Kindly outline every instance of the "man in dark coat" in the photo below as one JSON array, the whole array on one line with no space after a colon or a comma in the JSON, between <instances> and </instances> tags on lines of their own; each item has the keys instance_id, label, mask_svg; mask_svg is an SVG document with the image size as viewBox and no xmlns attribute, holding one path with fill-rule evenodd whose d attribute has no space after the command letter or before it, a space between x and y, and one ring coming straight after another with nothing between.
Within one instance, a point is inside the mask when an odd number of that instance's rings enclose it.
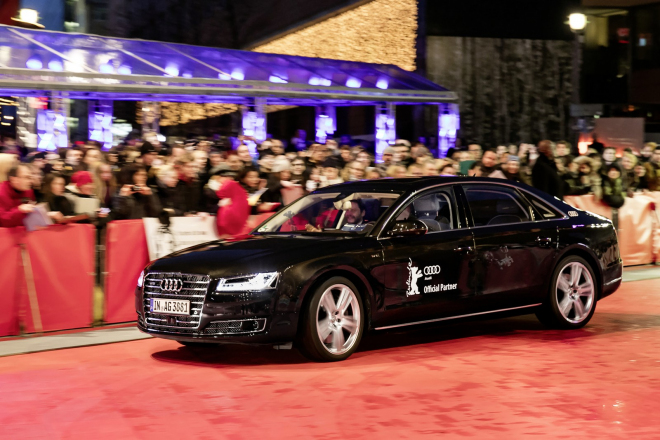
<instances>
[{"instance_id":1,"label":"man in dark coat","mask_svg":"<svg viewBox=\"0 0 660 440\"><path fill-rule=\"evenodd\" d=\"M558 173L556 164L554 160L554 154L551 141L547 140L542 140L538 145L537 149L539 156L532 170L532 185L536 188L560 199L563 199L563 183Z\"/></svg>"}]
</instances>

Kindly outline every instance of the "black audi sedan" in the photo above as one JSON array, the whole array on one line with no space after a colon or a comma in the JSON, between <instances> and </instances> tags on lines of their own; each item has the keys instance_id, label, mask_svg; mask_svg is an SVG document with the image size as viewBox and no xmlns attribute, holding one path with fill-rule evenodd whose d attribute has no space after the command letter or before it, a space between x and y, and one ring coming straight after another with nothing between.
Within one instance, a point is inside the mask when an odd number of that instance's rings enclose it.
<instances>
[{"instance_id":1,"label":"black audi sedan","mask_svg":"<svg viewBox=\"0 0 660 440\"><path fill-rule=\"evenodd\" d=\"M150 335L176 340L185 345L205 343L254 343L290 347L293 343L310 358L321 361L344 360L357 350L364 332L504 312L536 315L546 326L569 329L583 327L593 316L597 301L613 293L621 284L622 266L616 232L609 219L575 208L523 184L496 179L453 177L429 177L351 182L320 189L291 203L243 239L214 241L180 251L150 263L139 277L136 290L136 306L139 328Z\"/></svg>"}]
</instances>

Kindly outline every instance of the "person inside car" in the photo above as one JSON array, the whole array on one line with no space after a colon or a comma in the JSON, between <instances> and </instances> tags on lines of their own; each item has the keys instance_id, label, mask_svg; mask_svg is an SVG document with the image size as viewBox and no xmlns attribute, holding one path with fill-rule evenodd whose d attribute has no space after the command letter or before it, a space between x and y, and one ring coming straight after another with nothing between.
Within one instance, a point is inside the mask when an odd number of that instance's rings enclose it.
<instances>
[{"instance_id":1,"label":"person inside car","mask_svg":"<svg viewBox=\"0 0 660 440\"><path fill-rule=\"evenodd\" d=\"M361 232L369 225L365 221L366 208L364 202L361 200L350 200L351 207L345 211L345 223L339 230L351 232ZM305 228L307 232L322 232L323 228L319 225L316 227L308 223Z\"/></svg>"}]
</instances>

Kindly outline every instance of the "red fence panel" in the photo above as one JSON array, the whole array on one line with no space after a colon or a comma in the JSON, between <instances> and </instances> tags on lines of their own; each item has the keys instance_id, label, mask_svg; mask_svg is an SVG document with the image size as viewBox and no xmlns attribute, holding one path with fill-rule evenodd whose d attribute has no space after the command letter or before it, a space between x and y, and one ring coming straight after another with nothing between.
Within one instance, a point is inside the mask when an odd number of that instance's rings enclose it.
<instances>
[{"instance_id":1,"label":"red fence panel","mask_svg":"<svg viewBox=\"0 0 660 440\"><path fill-rule=\"evenodd\" d=\"M19 335L19 302L21 294L24 292L25 284L21 259L20 242L24 233L24 228L0 228L0 278L2 285L2 292L0 295L0 336Z\"/></svg>"},{"instance_id":2,"label":"red fence panel","mask_svg":"<svg viewBox=\"0 0 660 440\"><path fill-rule=\"evenodd\" d=\"M95 229L93 225L85 224L71 224L54 226L25 234L25 242L30 260L39 312L43 331L51 331L87 327L91 325L93 320L92 300L94 285L95 258ZM40 331L33 321L28 295L22 295L22 305L26 319L26 332Z\"/></svg>"},{"instance_id":3,"label":"red fence panel","mask_svg":"<svg viewBox=\"0 0 660 440\"><path fill-rule=\"evenodd\" d=\"M149 257L143 220L124 220L110 222L107 227L106 238L106 260L105 295L105 322L113 323L133 321L137 318L135 308L134 292L137 280L141 271L149 262Z\"/></svg>"}]
</instances>

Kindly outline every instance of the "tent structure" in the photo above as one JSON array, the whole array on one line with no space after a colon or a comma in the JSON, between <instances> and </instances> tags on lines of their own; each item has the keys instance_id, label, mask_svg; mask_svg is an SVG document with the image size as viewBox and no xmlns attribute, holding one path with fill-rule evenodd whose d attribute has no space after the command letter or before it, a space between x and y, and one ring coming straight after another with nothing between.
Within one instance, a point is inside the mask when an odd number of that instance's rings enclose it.
<instances>
[{"instance_id":1,"label":"tent structure","mask_svg":"<svg viewBox=\"0 0 660 440\"><path fill-rule=\"evenodd\" d=\"M325 124L330 128L328 116L332 117L331 107L351 105L379 105L385 126L382 136L391 137L387 125L394 122L394 104L435 104L443 106L440 114L454 114L456 94L414 73L403 70L395 66L242 51L151 41L124 39L81 34L42 31L0 26L0 94L23 97L61 97L103 101L107 111L108 103L115 100L164 101L206 103L215 102L244 104L258 107L251 121L265 125L265 114L258 109L265 104L311 106L319 107L318 117L326 117ZM95 112L102 106L96 105Z\"/></svg>"}]
</instances>

